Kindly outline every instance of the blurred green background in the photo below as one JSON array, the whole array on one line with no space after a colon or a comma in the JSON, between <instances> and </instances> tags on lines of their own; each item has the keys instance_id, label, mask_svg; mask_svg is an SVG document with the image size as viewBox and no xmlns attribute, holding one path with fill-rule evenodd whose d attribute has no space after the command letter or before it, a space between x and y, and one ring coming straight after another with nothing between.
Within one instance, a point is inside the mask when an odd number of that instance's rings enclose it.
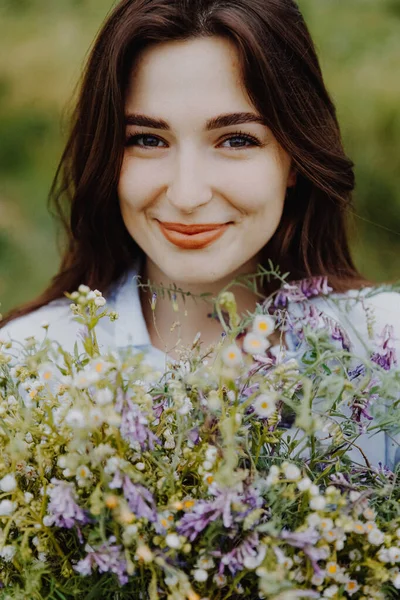
<instances>
[{"instance_id":1,"label":"blurred green background","mask_svg":"<svg viewBox=\"0 0 400 600\"><path fill-rule=\"evenodd\" d=\"M57 269L59 261L56 245L55 228L46 208L47 195L65 140L66 127L63 119L91 43L103 20L114 4L111 0L0 0L0 296L2 312L32 298L42 290ZM357 187L355 196L357 233L352 240L356 263L367 276L377 281L400 279L400 0L300 0L300 4L316 43L328 88L336 102L346 150L356 164Z\"/></svg>"}]
</instances>

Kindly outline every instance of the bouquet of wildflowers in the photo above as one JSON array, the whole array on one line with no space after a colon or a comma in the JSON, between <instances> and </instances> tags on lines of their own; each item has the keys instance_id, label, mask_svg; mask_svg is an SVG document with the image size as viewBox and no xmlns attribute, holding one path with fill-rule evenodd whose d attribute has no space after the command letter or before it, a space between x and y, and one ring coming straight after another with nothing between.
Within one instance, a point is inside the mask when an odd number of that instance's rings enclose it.
<instances>
[{"instance_id":1,"label":"bouquet of wildflowers","mask_svg":"<svg viewBox=\"0 0 400 600\"><path fill-rule=\"evenodd\" d=\"M226 330L212 357L202 351L199 339L162 375L146 364L142 355L127 349L100 354L95 331L99 319L119 316L106 308L103 295L84 286L70 296L75 317L85 329L84 352L67 353L56 341L29 339L17 356L10 341L0 348L0 600L133 599L199 600L323 598L365 600L400 597L400 490L397 472L349 460L346 451L355 446L361 429L393 431L400 422L399 397L400 372L395 368L389 328L373 353L362 360L350 352L345 334L337 324L318 323L314 315L302 322L288 317L288 302L326 291L325 279L297 285L286 284L244 319L238 318L234 297L228 290L217 299L217 309ZM295 358L285 345L286 333L298 340ZM373 409L384 401L391 407L383 413Z\"/></svg>"}]
</instances>

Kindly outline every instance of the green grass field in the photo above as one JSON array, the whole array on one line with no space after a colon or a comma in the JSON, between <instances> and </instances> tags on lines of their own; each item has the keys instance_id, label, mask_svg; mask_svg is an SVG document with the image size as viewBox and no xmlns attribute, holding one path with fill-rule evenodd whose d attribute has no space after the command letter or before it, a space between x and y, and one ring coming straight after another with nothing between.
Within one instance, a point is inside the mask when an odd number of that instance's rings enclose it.
<instances>
[{"instance_id":1,"label":"green grass field","mask_svg":"<svg viewBox=\"0 0 400 600\"><path fill-rule=\"evenodd\" d=\"M46 208L47 195L65 139L65 118L86 54L97 31L113 3L108 0L0 0L0 296L2 313L31 298L42 290L58 267L55 230ZM357 263L366 275L378 281L400 278L400 86L399 67L400 45L400 0L301 0L300 4L316 42L328 87L336 103L347 152L356 164L357 186L355 195L358 233L352 242Z\"/></svg>"}]
</instances>

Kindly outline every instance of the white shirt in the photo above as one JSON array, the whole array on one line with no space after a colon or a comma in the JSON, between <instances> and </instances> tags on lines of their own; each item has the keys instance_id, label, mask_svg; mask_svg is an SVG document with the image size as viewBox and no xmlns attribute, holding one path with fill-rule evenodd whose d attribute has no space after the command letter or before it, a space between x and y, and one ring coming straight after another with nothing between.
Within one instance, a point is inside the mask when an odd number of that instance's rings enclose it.
<instances>
[{"instance_id":1,"label":"white shirt","mask_svg":"<svg viewBox=\"0 0 400 600\"><path fill-rule=\"evenodd\" d=\"M136 266L125 274L120 280L113 285L111 291L107 296L107 306L117 311L119 315L118 321L112 322L105 318L101 320L96 328L98 342L101 351L130 346L145 353L147 362L163 373L170 360L164 352L152 346L150 338L142 311L137 282L138 267ZM71 301L65 298L52 302L35 311L13 320L0 330L0 338L5 341L10 339L22 342L29 336L34 336L39 340L43 339L47 333L42 326L43 322L49 323L48 336L61 344L64 349L72 353L76 340L81 345L79 333L82 326L74 321L74 316L69 307ZM366 346L371 347L371 343L368 339L368 332L366 314L361 302L355 302L358 291L352 290L344 294L334 294L312 298L308 301L327 315L339 321L346 331L353 345L352 352L365 356ZM364 305L374 317L374 334L380 334L387 323L394 326L398 364L400 369L400 292L383 292L364 300ZM380 461L391 470L400 459L400 435L396 442L382 432L374 435L367 433L360 436L356 443L363 449L371 464L377 466ZM358 450L353 450L348 454L358 462L364 464ZM347 305L347 312L338 310L334 300ZM365 288L361 293L364 297L372 288Z\"/></svg>"}]
</instances>

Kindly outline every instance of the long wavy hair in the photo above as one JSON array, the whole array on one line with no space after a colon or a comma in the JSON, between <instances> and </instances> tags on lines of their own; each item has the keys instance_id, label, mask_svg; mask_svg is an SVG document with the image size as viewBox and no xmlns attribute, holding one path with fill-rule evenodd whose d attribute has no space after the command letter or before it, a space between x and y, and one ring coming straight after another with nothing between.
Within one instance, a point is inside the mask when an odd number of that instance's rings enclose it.
<instances>
[{"instance_id":1,"label":"long wavy hair","mask_svg":"<svg viewBox=\"0 0 400 600\"><path fill-rule=\"evenodd\" d=\"M238 52L243 81L251 100L281 145L291 157L297 172L297 182L287 195L281 220L276 232L263 250L263 260L269 258L284 271L289 271L291 280L326 275L334 291L340 292L370 284L355 268L349 248L349 215L354 187L354 163L345 155L334 105L325 86L314 44L295 0L122 0L109 15L95 40L80 81L79 94L72 116L70 133L49 194L49 206L60 222L65 236L59 271L39 297L8 314L2 324L36 309L75 290L82 282L105 293L110 287L132 264L141 251L126 229L120 212L117 189L124 151L125 125L124 110L126 90L132 66L138 55L146 46L160 42L190 39L207 36L224 36L234 42Z\"/></svg>"}]
</instances>

